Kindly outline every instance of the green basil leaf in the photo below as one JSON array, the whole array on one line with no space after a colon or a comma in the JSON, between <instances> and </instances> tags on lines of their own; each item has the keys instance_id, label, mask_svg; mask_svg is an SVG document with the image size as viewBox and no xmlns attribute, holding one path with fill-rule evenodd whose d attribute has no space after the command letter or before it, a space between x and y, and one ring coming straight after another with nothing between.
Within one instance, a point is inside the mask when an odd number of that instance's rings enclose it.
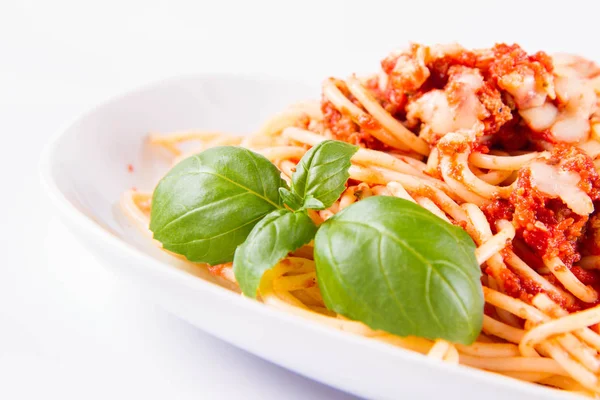
<instances>
[{"instance_id":1,"label":"green basil leaf","mask_svg":"<svg viewBox=\"0 0 600 400\"><path fill-rule=\"evenodd\" d=\"M322 210L326 208L324 204L322 202L311 195L310 195L305 198L302 208L307 209Z\"/></svg>"},{"instance_id":2,"label":"green basil leaf","mask_svg":"<svg viewBox=\"0 0 600 400\"><path fill-rule=\"evenodd\" d=\"M484 301L480 280L481 271L474 254L475 244L465 231L442 220L420 206L399 198L384 196L373 196L351 205L322 224L315 238L315 255L318 283L327 307L349 318L363 322L372 328L379 329L402 336L412 335L432 339L440 338L469 345L477 338L482 326Z\"/></svg>"},{"instance_id":3,"label":"green basil leaf","mask_svg":"<svg viewBox=\"0 0 600 400\"><path fill-rule=\"evenodd\" d=\"M349 177L348 169L351 165L350 160L352 156L359 148L341 141L326 140L311 148L302 158L298 164L292 178L292 190L304 200L311 195L322 203L324 208L330 207L339 197L345 189L345 184Z\"/></svg>"},{"instance_id":4,"label":"green basil leaf","mask_svg":"<svg viewBox=\"0 0 600 400\"><path fill-rule=\"evenodd\" d=\"M246 240L237 250L234 257L233 270L237 281L243 293L247 296L255 298L257 294L257 290L264 272L273 267L289 253L308 243L314 238L317 228L305 211L292 212L288 210L276 210L268 215L256 225Z\"/></svg>"},{"instance_id":5,"label":"green basil leaf","mask_svg":"<svg viewBox=\"0 0 600 400\"><path fill-rule=\"evenodd\" d=\"M240 147L224 146L209 149L184 160L174 167L159 183L153 194L150 227L155 239L161 242L164 248L184 256L191 261L215 264L232 261L235 250L246 238L254 226L266 215L274 210L282 207L278 189L286 183L280 178L280 171L265 157Z\"/></svg>"},{"instance_id":6,"label":"green basil leaf","mask_svg":"<svg viewBox=\"0 0 600 400\"><path fill-rule=\"evenodd\" d=\"M283 202L293 210L297 210L302 207L302 199L296 194L287 189L287 188L283 187L279 188L279 193L281 197Z\"/></svg>"}]
</instances>

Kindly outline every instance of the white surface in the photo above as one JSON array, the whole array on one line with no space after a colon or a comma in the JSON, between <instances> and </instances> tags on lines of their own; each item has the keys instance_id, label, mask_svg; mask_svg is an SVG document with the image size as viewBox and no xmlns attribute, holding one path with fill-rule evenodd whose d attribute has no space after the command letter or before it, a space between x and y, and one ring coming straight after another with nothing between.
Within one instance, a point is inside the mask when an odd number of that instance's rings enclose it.
<instances>
[{"instance_id":1,"label":"white surface","mask_svg":"<svg viewBox=\"0 0 600 400\"><path fill-rule=\"evenodd\" d=\"M515 400L559 399L564 397L558 392L477 370L433 360L397 347L326 327L321 324L252 301L212 283L215 279L203 268L194 268L161 251L115 208L115 199L134 184L140 188L151 188L164 171L158 171L156 149L143 145L148 130L175 131L201 125L211 130L220 125L227 132L244 132L247 128L256 129L265 117L280 111L281 103L297 103L319 89L272 79L240 77L220 74L205 74L173 79L150 85L105 103L79 118L54 140L43 155L41 164L44 186L62 219L103 263L105 267L129 279L142 290L144 298L151 299L179 317L216 336L271 361L319 381L367 398L396 399L400 391L412 400L431 399L441 390L449 398L503 400L509 397ZM123 175L123 169L130 161L141 172ZM236 110L237 119L228 118ZM429 385L434 380L440 387Z\"/></svg>"},{"instance_id":2,"label":"white surface","mask_svg":"<svg viewBox=\"0 0 600 400\"><path fill-rule=\"evenodd\" d=\"M0 252L0 398L79 398L83 393L90 398L142 397L213 398L237 397L270 398L284 393L291 398L322 397L344 398L341 394L305 380L216 340L139 298L134 288L101 268L52 215L40 194L36 166L42 145L60 124L106 97L151 80L183 73L216 70L264 72L287 76L313 76L319 81L323 75L371 70L389 50L411 39L432 42L455 40L474 45L488 45L495 40L518 41L530 49L545 48L578 52L597 58L598 2L586 1L527 2L523 1L482 1L404 2L330 1L273 2L274 8L262 1L243 2L223 1L198 2L110 1L105 2L5 0L0 3L0 114L2 142L0 149Z\"/></svg>"}]
</instances>

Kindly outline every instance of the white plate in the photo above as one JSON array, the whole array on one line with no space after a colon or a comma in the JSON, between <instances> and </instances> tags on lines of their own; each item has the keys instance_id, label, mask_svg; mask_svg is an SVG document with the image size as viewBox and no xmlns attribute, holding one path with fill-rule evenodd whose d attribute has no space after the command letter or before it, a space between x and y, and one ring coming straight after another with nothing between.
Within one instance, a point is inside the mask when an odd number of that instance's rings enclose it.
<instances>
[{"instance_id":1,"label":"white plate","mask_svg":"<svg viewBox=\"0 0 600 400\"><path fill-rule=\"evenodd\" d=\"M179 78L155 84L111 100L78 118L55 138L48 147L41 162L42 181L61 218L105 265L137 282L153 300L174 314L210 333L259 356L321 382L357 395L372 398L432 398L437 395L449 398L474 399L504 399L519 400L572 398L567 394L466 367L449 365L396 347L323 326L263 305L217 285L205 270L191 271L154 247L143 235L130 227L115 208L121 193L132 186L149 189L166 167L145 145L145 137L150 131L163 132L188 129L215 130L240 134L253 131L272 114L284 109L288 104L321 96L318 87L311 88L298 83L283 82L270 79L220 75L206 75ZM128 173L127 164L132 164L136 172Z\"/></svg>"}]
</instances>

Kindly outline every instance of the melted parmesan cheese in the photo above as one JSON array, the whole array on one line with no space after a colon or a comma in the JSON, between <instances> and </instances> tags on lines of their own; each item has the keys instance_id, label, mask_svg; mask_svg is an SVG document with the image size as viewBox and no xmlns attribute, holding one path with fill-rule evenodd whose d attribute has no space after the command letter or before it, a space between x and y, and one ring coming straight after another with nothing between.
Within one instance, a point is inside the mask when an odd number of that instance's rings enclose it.
<instances>
[{"instance_id":1,"label":"melted parmesan cheese","mask_svg":"<svg viewBox=\"0 0 600 400\"><path fill-rule=\"evenodd\" d=\"M565 171L555 166L552 166L542 161L533 161L530 166L532 185L542 192L553 198L560 198L574 213L584 216L591 214L594 210L594 206L592 200L583 190L578 187L581 178L577 173L570 171Z\"/></svg>"},{"instance_id":2,"label":"melted parmesan cheese","mask_svg":"<svg viewBox=\"0 0 600 400\"><path fill-rule=\"evenodd\" d=\"M596 95L593 88L582 79L577 76L573 70L563 69L556 72L555 83L557 98L566 105L558 117L557 121L550 130L553 136L559 141L570 143L580 142L587 139L590 130L589 119L595 110L596 100Z\"/></svg>"},{"instance_id":3,"label":"melted parmesan cheese","mask_svg":"<svg viewBox=\"0 0 600 400\"><path fill-rule=\"evenodd\" d=\"M518 111L527 124L532 130L540 132L552 126L555 122L558 115L558 109L551 102L545 102L542 106L525 109Z\"/></svg>"},{"instance_id":4,"label":"melted parmesan cheese","mask_svg":"<svg viewBox=\"0 0 600 400\"><path fill-rule=\"evenodd\" d=\"M528 108L542 106L546 100L546 92L542 89L538 88L533 72L525 74L521 72L512 72L512 73L502 76L498 84L502 88L512 95L519 108L523 109Z\"/></svg>"},{"instance_id":5,"label":"melted parmesan cheese","mask_svg":"<svg viewBox=\"0 0 600 400\"><path fill-rule=\"evenodd\" d=\"M422 130L422 133L433 132L436 139L450 132L472 129L478 125L479 121L488 114L475 93L483 86L483 79L480 73L474 69L463 67L454 71L444 90L437 89L429 91L408 106L408 119L419 119L426 124L427 129ZM428 135L421 136L426 140L432 141Z\"/></svg>"}]
</instances>

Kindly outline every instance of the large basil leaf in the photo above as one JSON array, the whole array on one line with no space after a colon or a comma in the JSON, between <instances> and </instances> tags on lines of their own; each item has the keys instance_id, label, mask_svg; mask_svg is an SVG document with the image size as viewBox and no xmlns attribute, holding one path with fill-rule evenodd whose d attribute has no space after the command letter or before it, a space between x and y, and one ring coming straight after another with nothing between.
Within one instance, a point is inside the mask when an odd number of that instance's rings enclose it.
<instances>
[{"instance_id":1,"label":"large basil leaf","mask_svg":"<svg viewBox=\"0 0 600 400\"><path fill-rule=\"evenodd\" d=\"M469 345L477 338L482 326L484 300L480 280L480 268L474 255L475 244L464 230L443 221L425 209L408 201L388 196L374 196L353 204L322 224L315 238L315 257L319 287L328 308L349 318L361 321L375 329L380 329L402 336L412 335L432 339L441 338Z\"/></svg>"},{"instance_id":2,"label":"large basil leaf","mask_svg":"<svg viewBox=\"0 0 600 400\"><path fill-rule=\"evenodd\" d=\"M300 160L292 177L292 191L304 200L306 208L323 209L331 206L345 189L345 184L349 177L348 169L351 165L350 160L353 154L357 151L358 147L340 141L326 140L311 148ZM320 203L313 201L317 199Z\"/></svg>"},{"instance_id":3,"label":"large basil leaf","mask_svg":"<svg viewBox=\"0 0 600 400\"><path fill-rule=\"evenodd\" d=\"M278 191L286 183L281 179L279 170L264 157L241 147L224 146L210 149L184 160L174 167L159 183L153 194L150 227L155 239L161 242L164 248L184 256L191 261L215 264L232 261L237 246L242 244L252 229L265 215L282 206Z\"/></svg>"},{"instance_id":4,"label":"large basil leaf","mask_svg":"<svg viewBox=\"0 0 600 400\"><path fill-rule=\"evenodd\" d=\"M256 297L258 287L264 272L271 268L289 253L310 242L314 237L317 230L316 226L304 210L295 212L284 210L277 210L272 212L256 225L244 243L239 247L235 253L233 268L236 279L243 293L250 297Z\"/></svg>"}]
</instances>

